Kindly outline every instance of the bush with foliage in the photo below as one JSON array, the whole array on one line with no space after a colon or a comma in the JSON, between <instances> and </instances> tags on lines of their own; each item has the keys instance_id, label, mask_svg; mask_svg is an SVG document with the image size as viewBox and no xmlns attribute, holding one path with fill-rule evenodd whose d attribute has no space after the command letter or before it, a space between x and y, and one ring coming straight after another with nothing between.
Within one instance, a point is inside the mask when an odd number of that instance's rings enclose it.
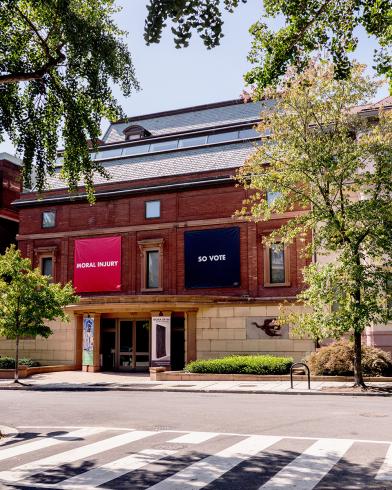
<instances>
[{"instance_id":1,"label":"bush with foliage","mask_svg":"<svg viewBox=\"0 0 392 490\"><path fill-rule=\"evenodd\" d=\"M292 358L268 356L266 355L251 355L247 356L241 355L234 355L218 359L203 360L199 360L191 362L185 367L185 372L194 373L234 374L256 374L260 375L275 374L287 374L293 362Z\"/></svg>"},{"instance_id":2,"label":"bush with foliage","mask_svg":"<svg viewBox=\"0 0 392 490\"><path fill-rule=\"evenodd\" d=\"M341 375L352 376L354 372L354 343L343 340L341 340L330 345L321 348L308 357L307 362L311 372L314 375ZM390 353L374 347L368 346L362 346L362 362L363 374L366 376L388 376L392 375L392 358Z\"/></svg>"},{"instance_id":3,"label":"bush with foliage","mask_svg":"<svg viewBox=\"0 0 392 490\"><path fill-rule=\"evenodd\" d=\"M15 367L15 359L11 357L0 357L0 369L14 369ZM40 363L31 359L27 358L21 358L23 359L19 359L19 366L23 365L29 367L36 367L40 365Z\"/></svg>"}]
</instances>

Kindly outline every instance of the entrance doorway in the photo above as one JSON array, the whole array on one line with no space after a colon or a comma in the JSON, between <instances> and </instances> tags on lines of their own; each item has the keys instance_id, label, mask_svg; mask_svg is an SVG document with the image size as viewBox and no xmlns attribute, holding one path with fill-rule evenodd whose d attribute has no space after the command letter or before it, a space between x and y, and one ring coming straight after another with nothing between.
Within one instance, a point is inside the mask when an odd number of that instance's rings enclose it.
<instances>
[{"instance_id":1,"label":"entrance doorway","mask_svg":"<svg viewBox=\"0 0 392 490\"><path fill-rule=\"evenodd\" d=\"M102 366L102 370L137 371L144 371L148 370L150 359L150 320L115 319L107 318L101 318L101 344Z\"/></svg>"}]
</instances>

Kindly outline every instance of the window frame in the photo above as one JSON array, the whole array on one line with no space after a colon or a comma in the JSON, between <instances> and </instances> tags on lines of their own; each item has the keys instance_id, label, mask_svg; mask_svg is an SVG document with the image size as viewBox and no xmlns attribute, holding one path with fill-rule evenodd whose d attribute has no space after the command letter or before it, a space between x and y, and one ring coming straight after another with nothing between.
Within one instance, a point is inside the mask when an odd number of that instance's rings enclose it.
<instances>
[{"instance_id":1,"label":"window frame","mask_svg":"<svg viewBox=\"0 0 392 490\"><path fill-rule=\"evenodd\" d=\"M149 239L138 241L140 251L141 261L141 286L140 290L144 293L153 292L163 292L163 250L164 238L159 238L157 239ZM148 252L154 252L152 251L158 252L158 287L154 288L147 287L147 280L148 262L147 264Z\"/></svg>"},{"instance_id":2,"label":"window frame","mask_svg":"<svg viewBox=\"0 0 392 490\"><path fill-rule=\"evenodd\" d=\"M52 269L51 282L56 283L56 260L57 246L51 247L40 247L35 249L34 251L36 258L36 262L39 269L43 276L43 260L49 258L52 260Z\"/></svg>"},{"instance_id":3,"label":"window frame","mask_svg":"<svg viewBox=\"0 0 392 490\"><path fill-rule=\"evenodd\" d=\"M161 217L161 200L159 199L155 199L153 200L145 201L144 204L144 218L148 220L155 219L160 219ZM157 216L147 216L147 212L148 204L151 203L159 203L159 215Z\"/></svg>"},{"instance_id":4,"label":"window frame","mask_svg":"<svg viewBox=\"0 0 392 490\"><path fill-rule=\"evenodd\" d=\"M41 228L44 229L48 229L55 228L56 226L56 220L57 216L56 215L56 210L46 210L41 212ZM54 224L51 226L44 226L44 215L50 213L54 215Z\"/></svg>"},{"instance_id":5,"label":"window frame","mask_svg":"<svg viewBox=\"0 0 392 490\"><path fill-rule=\"evenodd\" d=\"M283 246L284 256L284 274L285 278L284 282L276 283L271 281L271 263L270 256L271 246L264 246L264 287L286 287L291 285L290 276L290 247L286 246ZM281 242L277 241L273 244L280 244Z\"/></svg>"},{"instance_id":6,"label":"window frame","mask_svg":"<svg viewBox=\"0 0 392 490\"><path fill-rule=\"evenodd\" d=\"M267 202L268 207L272 207L270 206L273 205L274 201L279 198L282 194L281 192L277 191L267 191L265 195L265 198ZM271 194L275 194L275 196L270 202L269 198L270 193ZM276 195L277 194L279 195Z\"/></svg>"}]
</instances>

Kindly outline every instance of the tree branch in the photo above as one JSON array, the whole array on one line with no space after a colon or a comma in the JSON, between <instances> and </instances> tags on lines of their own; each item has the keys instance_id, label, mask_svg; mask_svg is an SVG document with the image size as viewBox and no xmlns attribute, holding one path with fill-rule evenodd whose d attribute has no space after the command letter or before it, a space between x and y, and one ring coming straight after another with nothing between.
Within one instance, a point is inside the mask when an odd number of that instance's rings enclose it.
<instances>
[{"instance_id":1,"label":"tree branch","mask_svg":"<svg viewBox=\"0 0 392 490\"><path fill-rule=\"evenodd\" d=\"M59 56L56 58L51 57L51 60L46 63L40 68L34 71L28 72L17 72L4 75L0 75L0 84L19 83L17 82L36 80L42 79L45 74L49 72L51 68L53 68L60 63L66 59L65 55L59 50Z\"/></svg>"},{"instance_id":2,"label":"tree branch","mask_svg":"<svg viewBox=\"0 0 392 490\"><path fill-rule=\"evenodd\" d=\"M49 37L49 33L46 39L43 38L34 24L19 8L16 8L17 12L33 33L38 39L48 59L48 61L39 68L33 71L9 73L10 74L0 75L0 85L3 84L16 83L26 81L37 80L42 79L44 75L50 71L54 67L65 60L66 56L61 51L63 45L60 44L56 49L57 57L55 57L51 54L49 46L47 42Z\"/></svg>"}]
</instances>

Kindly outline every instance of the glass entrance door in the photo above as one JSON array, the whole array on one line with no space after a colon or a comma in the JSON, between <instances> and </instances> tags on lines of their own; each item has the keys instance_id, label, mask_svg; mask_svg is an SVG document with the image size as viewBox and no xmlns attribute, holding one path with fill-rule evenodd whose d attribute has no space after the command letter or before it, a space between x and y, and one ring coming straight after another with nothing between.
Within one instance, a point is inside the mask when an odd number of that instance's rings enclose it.
<instances>
[{"instance_id":1,"label":"glass entrance door","mask_svg":"<svg viewBox=\"0 0 392 490\"><path fill-rule=\"evenodd\" d=\"M120 320L117 329L118 347L117 351L118 363L118 368L121 370L129 370L134 368L134 364L133 347L134 343L133 332L133 322L126 320Z\"/></svg>"},{"instance_id":2,"label":"glass entrance door","mask_svg":"<svg viewBox=\"0 0 392 490\"><path fill-rule=\"evenodd\" d=\"M150 322L147 320L118 320L116 329L117 333L117 360L116 364L118 369L123 371L148 369L150 352Z\"/></svg>"}]
</instances>

